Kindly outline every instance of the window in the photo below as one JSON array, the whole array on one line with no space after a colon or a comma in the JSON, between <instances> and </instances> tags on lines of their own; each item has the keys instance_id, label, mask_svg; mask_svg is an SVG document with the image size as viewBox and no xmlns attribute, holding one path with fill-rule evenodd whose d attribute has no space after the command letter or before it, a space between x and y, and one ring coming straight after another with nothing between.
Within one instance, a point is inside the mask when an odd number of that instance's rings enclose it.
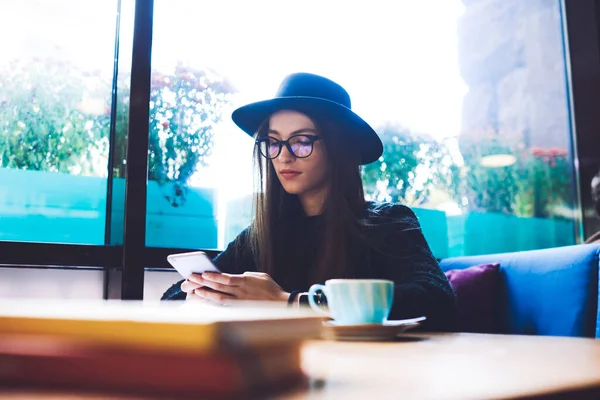
<instances>
[{"instance_id":1,"label":"window","mask_svg":"<svg viewBox=\"0 0 600 400\"><path fill-rule=\"evenodd\" d=\"M568 100L560 2L495 1L474 5L457 0L435 1L436 13L431 13L432 2L371 2L367 11L365 2L309 1L291 10L289 3L265 0L248 3L217 1L201 3L183 0L175 2L157 1L155 11L148 195L147 245L153 246L221 249L250 222L252 185L252 141L230 121L231 110L244 103L271 97L285 74L305 70L334 78L350 91L354 109L375 127L385 144L384 157L362 170L369 199L400 202L411 205L420 219L426 236L437 257L544 248L575 243L576 226ZM344 18L338 18L343 5Z\"/></svg>"},{"instance_id":2,"label":"window","mask_svg":"<svg viewBox=\"0 0 600 400\"><path fill-rule=\"evenodd\" d=\"M107 189L107 168L115 38L115 23L117 11L117 0L110 1L82 2L74 0L44 1L36 0L3 3L0 8L3 21L0 25L0 34L4 39L0 44L0 221L0 240L13 241L82 244L104 244Z\"/></svg>"},{"instance_id":3,"label":"window","mask_svg":"<svg viewBox=\"0 0 600 400\"><path fill-rule=\"evenodd\" d=\"M0 268L0 298L41 299L59 298L64 299L103 299L103 288L104 272L98 269L57 269L11 268Z\"/></svg>"},{"instance_id":4,"label":"window","mask_svg":"<svg viewBox=\"0 0 600 400\"><path fill-rule=\"evenodd\" d=\"M17 270L14 266L65 266L82 271L46 270L42 279L54 279L49 296L100 297L100 281L105 281L103 297L142 298L146 266L146 295L155 298L177 275L163 271L168 253L187 249L222 250L251 220L253 141L232 123L229 115L237 106L272 96L284 75L303 70L332 77L351 91L354 109L377 129L387 147L383 158L362 170L369 199L404 202L413 208L437 257L533 249L578 243L584 230L580 220L584 216L587 236L597 221L589 200L589 182L598 169L597 145L598 47L589 32L598 33L598 13L589 3L577 1L488 1L434 0L427 2L308 0L300 4L271 0L241 1L153 1L131 0L80 2L73 0L26 0L1 4L0 52L0 264L9 282L38 279L37 269ZM127 140L146 138L135 123L128 137L130 98L141 97L150 88L147 214L145 221L133 212L141 201L124 202L126 183L144 188L143 171L127 182ZM131 89L131 81L144 82L143 74L131 75L132 65L136 71L152 68L151 87ZM576 159L570 118L578 123ZM127 221L133 221L124 244L125 207L130 207ZM144 107L132 107L132 114L147 121ZM146 224L145 248L136 221ZM153 49L151 66L145 50L151 43ZM571 89L576 112L571 117ZM5 284L4 295L15 295ZM563 44L567 27L569 44ZM153 42L149 39L153 19Z\"/></svg>"}]
</instances>

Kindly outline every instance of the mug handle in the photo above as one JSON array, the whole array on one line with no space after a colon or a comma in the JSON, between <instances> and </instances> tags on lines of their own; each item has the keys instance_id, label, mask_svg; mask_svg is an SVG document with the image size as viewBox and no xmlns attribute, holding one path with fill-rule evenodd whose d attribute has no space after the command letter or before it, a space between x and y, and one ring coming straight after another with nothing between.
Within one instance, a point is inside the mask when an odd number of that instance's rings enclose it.
<instances>
[{"instance_id":1,"label":"mug handle","mask_svg":"<svg viewBox=\"0 0 600 400\"><path fill-rule=\"evenodd\" d=\"M314 284L309 288L308 295L308 301L311 308L319 314L329 317L330 317L329 313L320 308L316 303L314 299L316 292L320 290L321 291L326 295L326 289L325 285L319 284Z\"/></svg>"}]
</instances>

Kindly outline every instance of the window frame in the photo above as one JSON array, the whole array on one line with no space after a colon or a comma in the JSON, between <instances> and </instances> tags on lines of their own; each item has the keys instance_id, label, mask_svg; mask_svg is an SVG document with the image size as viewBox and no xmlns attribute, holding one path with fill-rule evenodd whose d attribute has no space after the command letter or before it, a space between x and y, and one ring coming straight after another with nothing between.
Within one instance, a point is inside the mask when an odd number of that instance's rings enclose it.
<instances>
[{"instance_id":1,"label":"window frame","mask_svg":"<svg viewBox=\"0 0 600 400\"><path fill-rule=\"evenodd\" d=\"M143 298L144 272L147 267L156 270L173 270L166 260L167 254L199 250L195 249L149 247L145 246L146 234L146 208L150 85L154 0L135 0L135 14L131 74L131 104L129 114L129 144L126 159L127 170L123 245L82 245L0 241L1 267L33 267L81 269L101 268L105 271L104 298L139 300ZM593 0L559 0L562 9L565 57L567 61L568 99L572 129L573 151L575 161L573 178L576 183L582 224L577 224L575 236L578 244L590 235L596 222L587 211L593 208L589 183L600 167L600 157L594 151L600 147L600 139L596 133L596 127L600 126L600 114L596 112L596 105L600 103L600 6ZM110 215L112 200L112 161L109 161L109 175L107 187L106 243L109 243ZM119 37L119 21L117 16L115 60L115 74L117 70ZM115 111L113 106L110 139L115 137ZM113 159L114 150L111 141L109 160ZM213 258L219 251L205 250Z\"/></svg>"}]
</instances>

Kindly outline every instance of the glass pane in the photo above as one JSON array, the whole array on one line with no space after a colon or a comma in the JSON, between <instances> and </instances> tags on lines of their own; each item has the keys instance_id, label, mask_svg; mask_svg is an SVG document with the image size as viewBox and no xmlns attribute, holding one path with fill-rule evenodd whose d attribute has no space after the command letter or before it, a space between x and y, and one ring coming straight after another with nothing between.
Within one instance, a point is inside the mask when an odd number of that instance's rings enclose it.
<instances>
[{"instance_id":1,"label":"glass pane","mask_svg":"<svg viewBox=\"0 0 600 400\"><path fill-rule=\"evenodd\" d=\"M118 52L117 75L114 83L115 85L114 106L112 110L114 129L112 160L107 161L112 174L108 182L108 189L110 200L107 209L110 218L107 222L106 243L112 245L122 245L124 232L126 173L126 160L129 117L131 73L132 61L133 29L135 14L135 0L121 0L119 18L119 47Z\"/></svg>"},{"instance_id":2,"label":"glass pane","mask_svg":"<svg viewBox=\"0 0 600 400\"><path fill-rule=\"evenodd\" d=\"M238 105L273 96L282 78L291 72L306 71L329 76L347 88L353 98L353 108L379 131L386 149L381 160L364 168L364 181L368 199L401 202L412 207L421 221L427 239L438 257L531 249L574 244L577 207L572 184L573 163L560 2L508 0L468 1L453 0L390 2L305 1L292 12L287 2L260 0L251 2L211 1L155 1L152 119L148 201L147 245L220 249L251 221L252 140L231 123L230 112Z\"/></svg>"},{"instance_id":3,"label":"glass pane","mask_svg":"<svg viewBox=\"0 0 600 400\"><path fill-rule=\"evenodd\" d=\"M144 276L144 289L143 300L152 301L160 300L164 292L172 285L182 279L178 272L173 271L147 270L146 268Z\"/></svg>"},{"instance_id":4,"label":"glass pane","mask_svg":"<svg viewBox=\"0 0 600 400\"><path fill-rule=\"evenodd\" d=\"M77 270L45 269L19 268L2 267L0 271L0 298L47 299L103 299L103 292L104 272L99 270L87 270L83 269Z\"/></svg>"},{"instance_id":5,"label":"glass pane","mask_svg":"<svg viewBox=\"0 0 600 400\"><path fill-rule=\"evenodd\" d=\"M0 43L0 221L0 240L92 244L104 244L105 227L108 145L117 7L117 0L86 2L74 0L24 0L0 3L0 35L3 39Z\"/></svg>"}]
</instances>

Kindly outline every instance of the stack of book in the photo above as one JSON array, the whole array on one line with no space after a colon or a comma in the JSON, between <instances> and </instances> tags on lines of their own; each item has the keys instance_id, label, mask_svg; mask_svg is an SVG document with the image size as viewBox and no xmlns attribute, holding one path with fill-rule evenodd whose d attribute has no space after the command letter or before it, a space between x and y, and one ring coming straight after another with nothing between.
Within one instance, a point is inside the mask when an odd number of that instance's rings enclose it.
<instances>
[{"instance_id":1,"label":"stack of book","mask_svg":"<svg viewBox=\"0 0 600 400\"><path fill-rule=\"evenodd\" d=\"M47 302L0 301L0 388L79 391L165 397L221 398L242 397L273 393L302 384L304 377L300 363L300 345L303 340L320 337L322 319L307 310L290 310L279 305L245 304L223 307L175 302L149 304L140 302L84 302L71 300Z\"/></svg>"}]
</instances>

